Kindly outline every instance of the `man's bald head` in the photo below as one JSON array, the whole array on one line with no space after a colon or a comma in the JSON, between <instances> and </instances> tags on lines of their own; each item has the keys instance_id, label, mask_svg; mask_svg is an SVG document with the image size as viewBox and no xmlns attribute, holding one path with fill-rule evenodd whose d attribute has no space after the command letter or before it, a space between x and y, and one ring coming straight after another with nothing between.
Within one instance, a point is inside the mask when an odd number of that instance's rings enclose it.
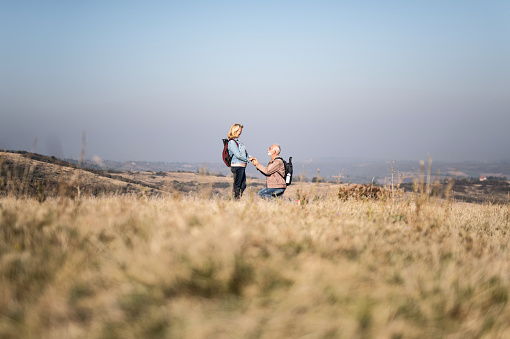
<instances>
[{"instance_id":1,"label":"man's bald head","mask_svg":"<svg viewBox=\"0 0 510 339\"><path fill-rule=\"evenodd\" d=\"M281 149L279 145L277 144L273 144L270 149L276 153L276 155L279 155L281 151Z\"/></svg>"}]
</instances>

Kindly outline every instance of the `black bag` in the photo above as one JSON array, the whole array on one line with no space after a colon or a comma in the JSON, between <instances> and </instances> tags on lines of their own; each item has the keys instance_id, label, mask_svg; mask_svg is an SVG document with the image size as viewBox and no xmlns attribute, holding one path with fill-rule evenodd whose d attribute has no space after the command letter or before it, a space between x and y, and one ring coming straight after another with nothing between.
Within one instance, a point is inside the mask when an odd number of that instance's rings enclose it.
<instances>
[{"instance_id":1,"label":"black bag","mask_svg":"<svg viewBox=\"0 0 510 339\"><path fill-rule=\"evenodd\" d=\"M285 172L284 178L287 186L291 185L292 181L293 171L292 157L289 157L289 161L287 162L282 158L281 157L277 157L276 159L280 159L282 160L284 164Z\"/></svg>"}]
</instances>

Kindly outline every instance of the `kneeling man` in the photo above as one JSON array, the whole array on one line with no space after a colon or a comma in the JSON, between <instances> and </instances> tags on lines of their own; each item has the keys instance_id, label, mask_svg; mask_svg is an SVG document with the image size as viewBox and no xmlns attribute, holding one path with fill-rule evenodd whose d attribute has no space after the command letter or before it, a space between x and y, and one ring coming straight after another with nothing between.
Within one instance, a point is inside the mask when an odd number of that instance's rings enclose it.
<instances>
[{"instance_id":1,"label":"kneeling man","mask_svg":"<svg viewBox=\"0 0 510 339\"><path fill-rule=\"evenodd\" d=\"M261 198L268 199L275 198L280 196L284 193L286 188L285 175L285 168L283 160L279 156L281 150L279 145L275 144L268 149L268 155L272 157L267 167L263 166L256 158L250 158L253 164L260 172L266 176L266 187L258 192L258 194Z\"/></svg>"}]
</instances>

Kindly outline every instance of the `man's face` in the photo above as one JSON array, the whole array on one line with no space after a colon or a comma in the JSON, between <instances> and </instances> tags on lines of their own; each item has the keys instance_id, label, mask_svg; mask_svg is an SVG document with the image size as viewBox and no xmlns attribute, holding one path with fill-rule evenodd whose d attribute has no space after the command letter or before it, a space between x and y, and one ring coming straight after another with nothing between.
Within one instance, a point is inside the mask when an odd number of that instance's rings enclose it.
<instances>
[{"instance_id":1,"label":"man's face","mask_svg":"<svg viewBox=\"0 0 510 339\"><path fill-rule=\"evenodd\" d=\"M268 150L268 155L271 156L272 156L272 155L274 152L272 148L272 145Z\"/></svg>"}]
</instances>

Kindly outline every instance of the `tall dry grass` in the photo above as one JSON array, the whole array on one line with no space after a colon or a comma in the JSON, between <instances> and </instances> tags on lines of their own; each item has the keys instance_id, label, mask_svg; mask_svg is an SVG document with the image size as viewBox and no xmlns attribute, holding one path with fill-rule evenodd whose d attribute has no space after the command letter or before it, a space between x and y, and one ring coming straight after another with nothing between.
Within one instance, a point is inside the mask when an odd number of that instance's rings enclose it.
<instances>
[{"instance_id":1,"label":"tall dry grass","mask_svg":"<svg viewBox=\"0 0 510 339\"><path fill-rule=\"evenodd\" d=\"M218 198L179 196L164 198L140 198L129 196L116 196L96 198L49 198L41 202L36 199L9 197L0 198L0 338L350 338L357 337L402 338L476 337L499 338L510 337L510 249L510 205L476 205L418 197L371 200L341 200L332 194L301 205L284 201L267 202L248 195L239 202Z\"/></svg>"}]
</instances>

